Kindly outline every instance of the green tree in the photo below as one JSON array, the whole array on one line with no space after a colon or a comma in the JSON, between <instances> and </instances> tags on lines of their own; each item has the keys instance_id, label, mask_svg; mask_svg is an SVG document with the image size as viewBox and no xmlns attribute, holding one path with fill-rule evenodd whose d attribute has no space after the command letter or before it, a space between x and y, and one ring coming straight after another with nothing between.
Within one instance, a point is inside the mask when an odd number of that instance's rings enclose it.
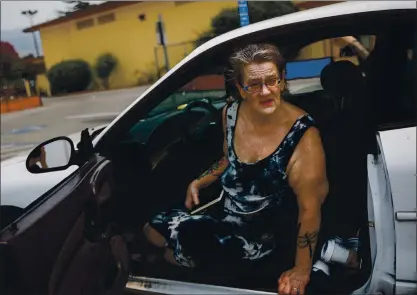
<instances>
[{"instance_id":1,"label":"green tree","mask_svg":"<svg viewBox=\"0 0 417 295\"><path fill-rule=\"evenodd\" d=\"M298 11L298 8L289 1L284 2L282 1L248 1L248 8L250 23L254 23L268 19L292 13ZM225 33L240 27L240 21L238 9L237 7L234 8L224 9L212 19L211 25L211 29L202 33L197 39L196 44L198 46L217 36Z\"/></svg>"},{"instance_id":2,"label":"green tree","mask_svg":"<svg viewBox=\"0 0 417 295\"><path fill-rule=\"evenodd\" d=\"M62 10L57 11L60 16L67 16L74 12L79 10L83 10L95 5L85 1L81 1L65 0L66 1L61 1L63 2L70 5L74 5L66 10L68 11L60 11Z\"/></svg>"},{"instance_id":3,"label":"green tree","mask_svg":"<svg viewBox=\"0 0 417 295\"><path fill-rule=\"evenodd\" d=\"M94 68L95 71L97 76L102 80L103 86L105 89L109 89L109 78L116 67L118 62L116 58L112 54L108 53L106 53L98 57Z\"/></svg>"},{"instance_id":4,"label":"green tree","mask_svg":"<svg viewBox=\"0 0 417 295\"><path fill-rule=\"evenodd\" d=\"M23 66L20 58L13 45L8 42L0 41L0 79L2 84L20 79L21 77Z\"/></svg>"}]
</instances>

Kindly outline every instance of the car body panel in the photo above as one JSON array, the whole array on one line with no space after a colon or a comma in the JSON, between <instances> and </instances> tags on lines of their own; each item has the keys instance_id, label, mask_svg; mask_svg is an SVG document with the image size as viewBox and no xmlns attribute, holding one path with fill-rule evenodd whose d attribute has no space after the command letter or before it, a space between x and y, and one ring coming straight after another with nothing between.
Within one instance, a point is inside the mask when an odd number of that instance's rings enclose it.
<instances>
[{"instance_id":1,"label":"car body panel","mask_svg":"<svg viewBox=\"0 0 417 295\"><path fill-rule=\"evenodd\" d=\"M102 224L99 213L113 195L114 183L111 162L95 154L88 162L80 167L79 173L74 174L68 178L54 189L50 196L46 196L31 206L24 215L17 219L0 233L0 247L7 253L5 262L2 259L2 267L4 271L6 294L46 294L92 294L92 289L96 287L96 277L100 283L108 271L117 270L118 276L113 285L107 285L108 294L122 294L128 278L127 251L123 244L115 245L112 241L115 236L119 241L123 239L111 230L111 224ZM95 210L87 210L87 205Z\"/></svg>"},{"instance_id":2,"label":"car body panel","mask_svg":"<svg viewBox=\"0 0 417 295\"><path fill-rule=\"evenodd\" d=\"M416 262L417 236L416 199L417 183L417 176L416 168L417 164L416 157L416 137L417 127L405 128L381 132L380 136L381 138L383 152L387 167L392 194L393 205L394 209L396 242L396 279L411 282L417 282L417 277L416 264L411 262ZM407 215L411 217L407 219Z\"/></svg>"},{"instance_id":3,"label":"car body panel","mask_svg":"<svg viewBox=\"0 0 417 295\"><path fill-rule=\"evenodd\" d=\"M143 292L147 294L199 294L203 295L207 294L242 295L246 294L261 295L272 295L277 293L275 293L235 288L203 284L181 282L170 280L154 278L130 276L126 288L128 291L137 292Z\"/></svg>"},{"instance_id":4,"label":"car body panel","mask_svg":"<svg viewBox=\"0 0 417 295\"><path fill-rule=\"evenodd\" d=\"M395 267L395 235L394 220L392 214L393 211L390 186L387 177L387 171L383 154L376 155L368 155L367 161L368 177L368 216L370 236L370 242L373 265L372 275L366 293L373 294L391 294L394 287ZM379 136L377 136L378 146L382 146Z\"/></svg>"},{"instance_id":5,"label":"car body panel","mask_svg":"<svg viewBox=\"0 0 417 295\"><path fill-rule=\"evenodd\" d=\"M25 208L52 188L58 184L72 173L79 168L75 166L72 166L65 170L47 173L35 174L30 173L26 168L26 159L30 152L30 150L21 153L14 157L1 162L1 205L15 206L21 208ZM68 136L75 145L80 141L81 130L80 132L74 133ZM101 125L93 128L89 128L90 133L105 127L107 125Z\"/></svg>"}]
</instances>

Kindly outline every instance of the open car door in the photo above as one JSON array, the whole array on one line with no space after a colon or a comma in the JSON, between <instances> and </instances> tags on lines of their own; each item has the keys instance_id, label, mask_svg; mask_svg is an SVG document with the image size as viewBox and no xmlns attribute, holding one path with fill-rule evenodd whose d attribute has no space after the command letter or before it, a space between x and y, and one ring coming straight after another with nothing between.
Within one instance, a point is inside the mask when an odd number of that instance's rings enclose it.
<instances>
[{"instance_id":1,"label":"open car door","mask_svg":"<svg viewBox=\"0 0 417 295\"><path fill-rule=\"evenodd\" d=\"M95 154L74 173L31 205L22 216L7 227L0 234L0 247L3 259L2 264L3 280L5 294L48 294L52 295L75 294L107 294L111 295L122 294L127 282L129 270L129 257L125 243L106 214L106 209L112 201L113 192L112 163L104 158Z\"/></svg>"}]
</instances>

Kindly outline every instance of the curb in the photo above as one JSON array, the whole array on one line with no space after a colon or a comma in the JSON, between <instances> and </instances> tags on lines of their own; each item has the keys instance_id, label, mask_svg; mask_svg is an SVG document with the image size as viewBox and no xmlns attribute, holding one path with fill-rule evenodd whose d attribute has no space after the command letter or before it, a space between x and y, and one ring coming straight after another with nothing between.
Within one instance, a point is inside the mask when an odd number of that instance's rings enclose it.
<instances>
[{"instance_id":1,"label":"curb","mask_svg":"<svg viewBox=\"0 0 417 295\"><path fill-rule=\"evenodd\" d=\"M1 108L0 113L3 114L35 108L43 106L42 98L39 96L33 96L31 97L22 98L18 98L11 100L6 100L1 102Z\"/></svg>"},{"instance_id":2,"label":"curb","mask_svg":"<svg viewBox=\"0 0 417 295\"><path fill-rule=\"evenodd\" d=\"M145 90L151 86L152 85L146 85L142 86L135 86L126 88L112 89L107 90L89 91L78 92L65 95L59 95L55 96L43 97L43 100L51 100L70 99L82 96L95 95L105 93L117 92L124 91L131 91L131 90L136 88L141 89L139 88L144 88Z\"/></svg>"}]
</instances>

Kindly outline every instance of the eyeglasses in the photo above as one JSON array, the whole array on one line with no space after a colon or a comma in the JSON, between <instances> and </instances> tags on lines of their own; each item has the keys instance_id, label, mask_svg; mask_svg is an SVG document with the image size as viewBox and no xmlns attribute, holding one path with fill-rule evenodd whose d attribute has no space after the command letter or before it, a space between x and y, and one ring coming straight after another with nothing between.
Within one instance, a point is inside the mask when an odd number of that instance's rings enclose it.
<instances>
[{"instance_id":1,"label":"eyeglasses","mask_svg":"<svg viewBox=\"0 0 417 295\"><path fill-rule=\"evenodd\" d=\"M261 83L257 83L245 86L242 85L242 89L247 92L250 93L256 93L261 91L264 84L269 89L277 87L280 83L282 81L278 78L270 78Z\"/></svg>"}]
</instances>

